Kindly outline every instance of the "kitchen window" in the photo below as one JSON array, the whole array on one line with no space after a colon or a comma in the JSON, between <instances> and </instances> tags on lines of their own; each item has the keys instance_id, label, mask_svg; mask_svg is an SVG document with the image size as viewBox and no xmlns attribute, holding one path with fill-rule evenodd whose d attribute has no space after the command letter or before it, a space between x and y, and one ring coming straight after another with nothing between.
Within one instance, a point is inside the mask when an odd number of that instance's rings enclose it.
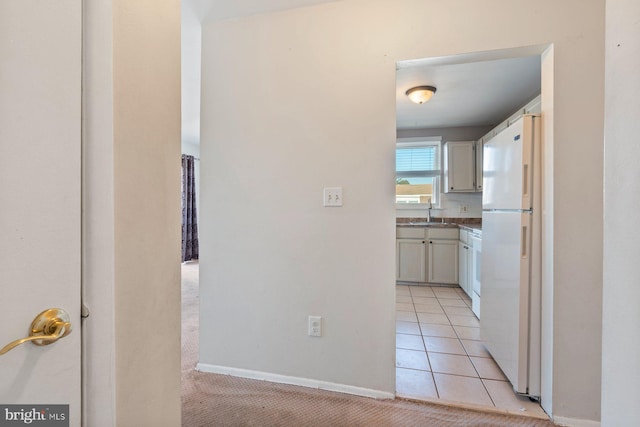
<instances>
[{"instance_id":1,"label":"kitchen window","mask_svg":"<svg viewBox=\"0 0 640 427\"><path fill-rule=\"evenodd\" d=\"M411 207L416 208L428 206L430 201L434 207L439 203L439 189L441 172L440 168L441 150L441 138L428 137L430 138L407 138L398 140L396 148L396 203L398 207Z\"/></svg>"}]
</instances>

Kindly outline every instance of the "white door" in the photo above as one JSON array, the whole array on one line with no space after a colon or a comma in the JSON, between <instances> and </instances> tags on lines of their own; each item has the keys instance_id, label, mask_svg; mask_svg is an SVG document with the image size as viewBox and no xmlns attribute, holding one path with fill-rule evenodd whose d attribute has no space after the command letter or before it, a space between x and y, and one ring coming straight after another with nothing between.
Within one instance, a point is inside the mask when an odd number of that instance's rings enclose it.
<instances>
[{"instance_id":1,"label":"white door","mask_svg":"<svg viewBox=\"0 0 640 427\"><path fill-rule=\"evenodd\" d=\"M61 308L68 313L72 331L68 335L49 345L39 346L27 341L0 356L0 405L21 404L24 409L22 415L0 409L0 425L8 417L60 417L60 409L53 405L69 405L69 414L64 414L66 425L79 426L81 410L80 294L81 264L81 0L3 0L0 4L0 309L3 318L0 333L0 348L14 341L28 336L32 320L46 308ZM59 324L59 333L68 332L69 326Z\"/></svg>"}]
</instances>

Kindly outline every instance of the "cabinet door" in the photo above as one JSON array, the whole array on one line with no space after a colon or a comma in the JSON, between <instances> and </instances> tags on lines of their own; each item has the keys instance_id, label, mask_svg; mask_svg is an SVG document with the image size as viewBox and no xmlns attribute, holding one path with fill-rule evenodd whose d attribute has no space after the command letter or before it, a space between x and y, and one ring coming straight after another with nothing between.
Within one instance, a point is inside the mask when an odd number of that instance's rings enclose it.
<instances>
[{"instance_id":1,"label":"cabinet door","mask_svg":"<svg viewBox=\"0 0 640 427\"><path fill-rule=\"evenodd\" d=\"M447 142L445 145L445 192L475 192L475 180L476 176L475 167L475 141L457 141L455 142Z\"/></svg>"},{"instance_id":2,"label":"cabinet door","mask_svg":"<svg viewBox=\"0 0 640 427\"><path fill-rule=\"evenodd\" d=\"M481 139L475 142L475 172L476 176L475 180L476 186L476 192L482 192L483 182L483 145L484 139Z\"/></svg>"},{"instance_id":3,"label":"cabinet door","mask_svg":"<svg viewBox=\"0 0 640 427\"><path fill-rule=\"evenodd\" d=\"M468 254L469 250L467 244L459 240L458 245L458 272L459 284L461 288L465 291L465 293L469 294L469 281L468 279L469 275Z\"/></svg>"},{"instance_id":4,"label":"cabinet door","mask_svg":"<svg viewBox=\"0 0 640 427\"><path fill-rule=\"evenodd\" d=\"M453 284L458 284L458 240L429 240L428 257L428 282L432 283Z\"/></svg>"},{"instance_id":5,"label":"cabinet door","mask_svg":"<svg viewBox=\"0 0 640 427\"><path fill-rule=\"evenodd\" d=\"M400 281L417 282L426 282L426 247L425 240L415 239L396 239L396 280Z\"/></svg>"}]
</instances>

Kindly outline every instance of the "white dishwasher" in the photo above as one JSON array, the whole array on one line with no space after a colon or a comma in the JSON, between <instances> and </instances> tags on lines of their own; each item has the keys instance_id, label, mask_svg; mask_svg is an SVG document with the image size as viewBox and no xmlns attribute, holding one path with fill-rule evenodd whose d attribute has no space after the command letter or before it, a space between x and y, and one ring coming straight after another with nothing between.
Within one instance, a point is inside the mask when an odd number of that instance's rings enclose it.
<instances>
[{"instance_id":1,"label":"white dishwasher","mask_svg":"<svg viewBox=\"0 0 640 427\"><path fill-rule=\"evenodd\" d=\"M472 300L472 310L477 317L480 318L480 308L481 286L481 258L482 245L481 234L473 233L471 237L473 255L472 258Z\"/></svg>"}]
</instances>

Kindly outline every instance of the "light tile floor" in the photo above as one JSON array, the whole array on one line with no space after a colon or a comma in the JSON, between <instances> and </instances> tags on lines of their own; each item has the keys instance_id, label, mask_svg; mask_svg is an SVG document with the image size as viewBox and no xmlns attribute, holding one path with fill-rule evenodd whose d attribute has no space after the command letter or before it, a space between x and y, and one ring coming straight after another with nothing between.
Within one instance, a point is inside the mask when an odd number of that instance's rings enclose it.
<instances>
[{"instance_id":1,"label":"light tile floor","mask_svg":"<svg viewBox=\"0 0 640 427\"><path fill-rule=\"evenodd\" d=\"M539 404L515 394L505 376L486 350L480 338L479 322L471 310L471 300L460 287L441 287L396 285L396 388L398 396L408 398L430 400L436 399L495 408L547 418Z\"/></svg>"}]
</instances>

